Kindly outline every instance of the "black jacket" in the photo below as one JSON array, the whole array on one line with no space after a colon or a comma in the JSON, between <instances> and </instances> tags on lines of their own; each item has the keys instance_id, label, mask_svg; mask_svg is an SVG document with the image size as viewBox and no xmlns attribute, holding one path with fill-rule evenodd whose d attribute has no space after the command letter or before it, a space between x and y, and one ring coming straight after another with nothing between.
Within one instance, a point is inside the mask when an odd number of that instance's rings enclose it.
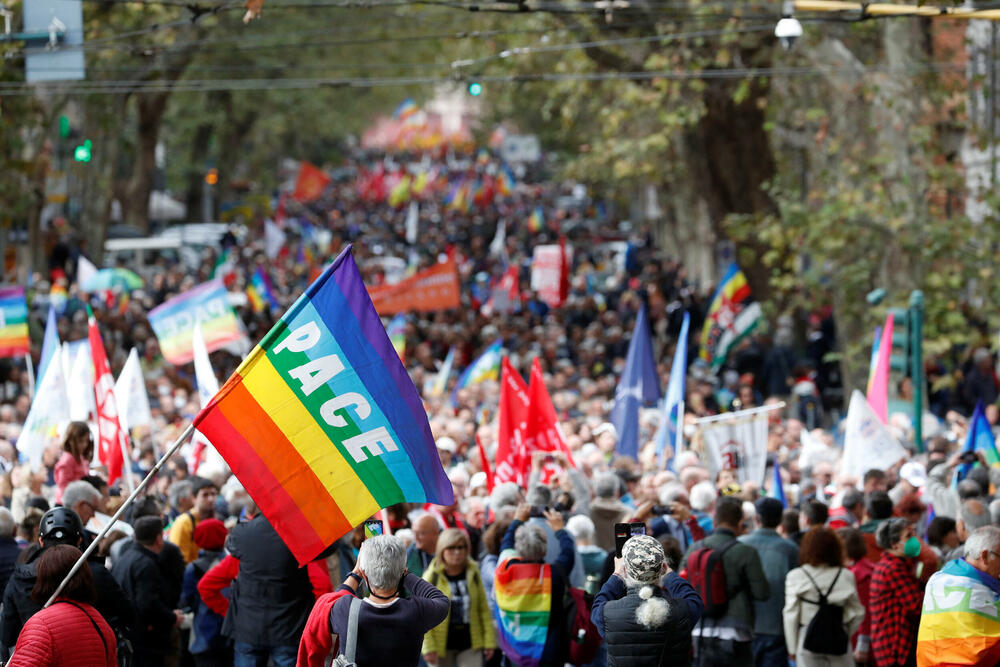
<instances>
[{"instance_id":1,"label":"black jacket","mask_svg":"<svg viewBox=\"0 0 1000 667\"><path fill-rule=\"evenodd\" d=\"M174 612L176 601L166 582L158 563L157 554L136 542L132 542L122 552L113 566L112 576L135 604L136 616L132 638L136 649L149 652L166 652L169 646L170 632L177 620Z\"/></svg>"},{"instance_id":2,"label":"black jacket","mask_svg":"<svg viewBox=\"0 0 1000 667\"><path fill-rule=\"evenodd\" d=\"M5 589L7 583L15 568L16 563L21 551L15 539L11 537L6 538L0 538L0 590Z\"/></svg>"},{"instance_id":3,"label":"black jacket","mask_svg":"<svg viewBox=\"0 0 1000 667\"><path fill-rule=\"evenodd\" d=\"M240 561L239 573L230 590L230 602L221 633L236 641L258 646L297 646L314 602L314 597L306 569L299 567L297 561L274 529L261 514L250 521L234 527L227 541L227 551Z\"/></svg>"},{"instance_id":4,"label":"black jacket","mask_svg":"<svg viewBox=\"0 0 1000 667\"><path fill-rule=\"evenodd\" d=\"M604 606L605 636L609 667L690 666L691 632L693 625L686 606L681 600L667 599L669 610L663 624L650 628L641 625L636 618L636 611L645 600L640 599L639 588L631 588L623 598L610 601ZM666 599L663 589L654 586L654 596Z\"/></svg>"},{"instance_id":5,"label":"black jacket","mask_svg":"<svg viewBox=\"0 0 1000 667\"><path fill-rule=\"evenodd\" d=\"M31 593L36 580L37 561L44 549L38 549L23 563L17 564L8 582L3 595L2 613L0 613L0 658L7 660L24 625L42 607L31 599ZM93 578L98 597L95 607L114 630L126 632L133 620L134 610L129 597L116 582L111 573L97 560L89 559L88 562Z\"/></svg>"}]
</instances>

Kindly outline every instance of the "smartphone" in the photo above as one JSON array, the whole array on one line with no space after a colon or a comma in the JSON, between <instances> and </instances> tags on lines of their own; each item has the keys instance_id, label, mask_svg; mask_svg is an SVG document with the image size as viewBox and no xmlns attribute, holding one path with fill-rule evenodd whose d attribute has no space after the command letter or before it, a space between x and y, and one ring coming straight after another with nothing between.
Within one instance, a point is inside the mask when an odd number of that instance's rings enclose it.
<instances>
[{"instance_id":1,"label":"smartphone","mask_svg":"<svg viewBox=\"0 0 1000 667\"><path fill-rule=\"evenodd\" d=\"M669 505L655 505L651 508L651 512L655 515L663 516L664 515L673 515L673 508Z\"/></svg>"},{"instance_id":2,"label":"smartphone","mask_svg":"<svg viewBox=\"0 0 1000 667\"><path fill-rule=\"evenodd\" d=\"M546 506L532 506L530 512L529 517L534 518L545 518L545 513L549 508Z\"/></svg>"},{"instance_id":3,"label":"smartphone","mask_svg":"<svg viewBox=\"0 0 1000 667\"><path fill-rule=\"evenodd\" d=\"M631 523L615 523L614 530L616 554L618 558L622 558L622 549L625 543L634 535L646 535L646 527L644 522L635 522Z\"/></svg>"},{"instance_id":4,"label":"smartphone","mask_svg":"<svg viewBox=\"0 0 1000 667\"><path fill-rule=\"evenodd\" d=\"M376 520L368 520L364 522L364 538L366 539L372 537L379 536L384 534L383 522L380 520Z\"/></svg>"}]
</instances>

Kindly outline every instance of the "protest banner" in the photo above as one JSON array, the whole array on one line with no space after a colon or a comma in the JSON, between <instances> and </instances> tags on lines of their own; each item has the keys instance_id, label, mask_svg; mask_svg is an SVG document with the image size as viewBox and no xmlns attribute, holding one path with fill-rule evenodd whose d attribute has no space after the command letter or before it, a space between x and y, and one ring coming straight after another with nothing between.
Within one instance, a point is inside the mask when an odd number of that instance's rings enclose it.
<instances>
[{"instance_id":1,"label":"protest banner","mask_svg":"<svg viewBox=\"0 0 1000 667\"><path fill-rule=\"evenodd\" d=\"M212 280L197 286L169 300L150 311L148 318L159 341L162 354L167 361L176 365L182 365L193 361L193 349L192 344L195 323L200 322L207 350L213 352L234 343L247 339L241 322L229 304L226 290L221 280Z\"/></svg>"},{"instance_id":2,"label":"protest banner","mask_svg":"<svg viewBox=\"0 0 1000 667\"><path fill-rule=\"evenodd\" d=\"M700 419L695 423L701 430L708 456L709 467L713 480L721 470L730 470L735 472L740 483L751 482L763 487L767 462L768 412L784 407L784 403L774 404Z\"/></svg>"},{"instance_id":3,"label":"protest banner","mask_svg":"<svg viewBox=\"0 0 1000 667\"><path fill-rule=\"evenodd\" d=\"M119 420L123 429L127 432L138 426L152 426L152 418L148 397L137 349L133 346L115 384L114 391L119 413Z\"/></svg>"},{"instance_id":4,"label":"protest banner","mask_svg":"<svg viewBox=\"0 0 1000 667\"><path fill-rule=\"evenodd\" d=\"M535 246L532 259L530 283L531 289L538 293L539 298L551 307L557 307L562 304L564 297L566 275L568 267L572 265L572 248L564 245L556 244Z\"/></svg>"},{"instance_id":5,"label":"protest banner","mask_svg":"<svg viewBox=\"0 0 1000 667\"><path fill-rule=\"evenodd\" d=\"M847 415L843 457L841 463L841 475L855 476L859 480L870 469L887 470L907 456L906 450L891 433L888 428L877 415L861 392L855 389L852 393Z\"/></svg>"},{"instance_id":6,"label":"protest banner","mask_svg":"<svg viewBox=\"0 0 1000 667\"><path fill-rule=\"evenodd\" d=\"M456 263L450 258L395 284L368 287L368 292L377 312L381 315L390 315L402 312L428 312L459 307L461 303L459 282Z\"/></svg>"}]
</instances>

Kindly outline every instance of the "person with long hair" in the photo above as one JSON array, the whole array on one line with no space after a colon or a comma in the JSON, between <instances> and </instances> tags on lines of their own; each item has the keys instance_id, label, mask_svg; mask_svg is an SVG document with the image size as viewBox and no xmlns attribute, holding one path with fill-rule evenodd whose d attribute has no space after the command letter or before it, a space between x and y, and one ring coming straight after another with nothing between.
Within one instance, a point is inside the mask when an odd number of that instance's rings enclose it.
<instances>
[{"instance_id":1,"label":"person with long hair","mask_svg":"<svg viewBox=\"0 0 1000 667\"><path fill-rule=\"evenodd\" d=\"M20 633L8 667L56 667L70 664L82 667L117 667L117 642L115 633L93 605L96 599L96 592L92 575L89 567L82 567L77 570L51 606L43 609L29 619ZM36 582L31 595L36 604L45 604L82 554L77 548L67 545L57 545L45 550L38 561Z\"/></svg>"},{"instance_id":2,"label":"person with long hair","mask_svg":"<svg viewBox=\"0 0 1000 667\"><path fill-rule=\"evenodd\" d=\"M785 604L783 610L784 633L789 655L800 667L825 666L855 667L849 643L845 642L843 654L814 653L804 647L808 628L818 610L820 597L825 596L828 604L842 608L842 621L846 637L850 637L861 625L865 612L857 593L854 575L844 565L844 546L836 532L824 526L814 526L803 537L799 555L800 566L788 572L785 583Z\"/></svg>"},{"instance_id":3,"label":"person with long hair","mask_svg":"<svg viewBox=\"0 0 1000 667\"><path fill-rule=\"evenodd\" d=\"M491 615L483 582L478 566L470 557L469 539L463 531L448 527L438 537L435 556L422 577L451 599L448 618L425 635L422 652L427 663L441 666L479 667L483 661L491 658L496 645Z\"/></svg>"},{"instance_id":4,"label":"person with long hair","mask_svg":"<svg viewBox=\"0 0 1000 667\"><path fill-rule=\"evenodd\" d=\"M54 477L56 484L55 500L56 504L60 504L66 487L71 483L81 479L89 474L90 463L94 453L94 441L92 433L87 423L80 421L69 422L64 435L62 445L63 453L54 468Z\"/></svg>"}]
</instances>

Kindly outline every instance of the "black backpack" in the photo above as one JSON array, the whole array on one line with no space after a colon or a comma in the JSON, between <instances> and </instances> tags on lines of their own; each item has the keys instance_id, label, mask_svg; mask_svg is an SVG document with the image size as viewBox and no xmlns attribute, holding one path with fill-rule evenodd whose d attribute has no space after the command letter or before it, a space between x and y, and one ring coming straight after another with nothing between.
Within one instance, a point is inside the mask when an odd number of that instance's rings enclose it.
<instances>
[{"instance_id":1,"label":"black backpack","mask_svg":"<svg viewBox=\"0 0 1000 667\"><path fill-rule=\"evenodd\" d=\"M829 603L828 598L838 580L841 569L839 567L830 587L825 594L820 589L811 575L803 568L802 570L812 583L819 597L818 602L803 600L817 605L818 609L806 628L803 644L804 648L814 653L835 656L843 655L848 651L849 639L843 625L843 607Z\"/></svg>"}]
</instances>

